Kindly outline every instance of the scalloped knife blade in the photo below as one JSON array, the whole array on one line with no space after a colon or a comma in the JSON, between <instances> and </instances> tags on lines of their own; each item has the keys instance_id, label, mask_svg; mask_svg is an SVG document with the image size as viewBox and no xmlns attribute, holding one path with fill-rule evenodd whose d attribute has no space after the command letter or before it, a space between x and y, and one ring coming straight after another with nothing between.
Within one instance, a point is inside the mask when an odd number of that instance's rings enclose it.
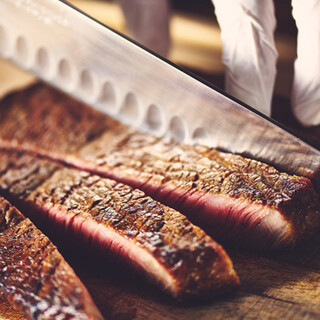
<instances>
[{"instance_id":1,"label":"scalloped knife blade","mask_svg":"<svg viewBox=\"0 0 320 320\"><path fill-rule=\"evenodd\" d=\"M229 96L196 79L166 60L159 57L91 18L64 1L58 0L0 0L0 56L11 60L23 68L32 72L42 79L95 108L112 116L136 128L160 136L166 136L187 143L201 142L202 144L240 154L244 154L273 165L281 170L309 177L320 188L320 152L286 131L271 120L258 113Z\"/></svg>"}]
</instances>

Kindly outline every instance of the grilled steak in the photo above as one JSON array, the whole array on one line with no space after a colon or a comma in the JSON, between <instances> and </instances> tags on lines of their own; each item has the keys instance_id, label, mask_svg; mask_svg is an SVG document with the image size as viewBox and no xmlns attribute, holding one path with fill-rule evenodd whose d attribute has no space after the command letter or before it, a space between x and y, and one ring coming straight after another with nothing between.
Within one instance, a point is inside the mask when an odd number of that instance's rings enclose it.
<instances>
[{"instance_id":1,"label":"grilled steak","mask_svg":"<svg viewBox=\"0 0 320 320\"><path fill-rule=\"evenodd\" d=\"M81 128L86 133L86 119L75 120L73 116L76 102L45 86L37 86L3 100L2 108L13 109L18 116L24 107L29 118L17 122L8 110L2 122L14 130L0 129L0 145L4 148L25 150L59 160L74 166L130 185L141 190L167 205L172 206L185 214L195 223L205 227L218 240L256 247L275 248L291 245L307 235L312 235L319 227L319 199L310 181L304 178L281 173L266 164L239 156L220 152L204 147L179 144L134 131L105 116L97 114L92 115L99 129L94 135L82 133L82 137L78 142L75 134L70 134L74 128ZM34 109L46 111L48 107L35 98L41 96L47 105L58 96L60 100L52 108L68 123L67 127L56 121L50 122L51 116L46 119L46 129L44 136L40 132L35 135L32 128L45 121L42 117L32 114ZM70 141L63 141L62 137L71 135ZM57 140L53 140L54 132L59 132ZM27 98L19 100L19 95Z\"/></svg>"},{"instance_id":2,"label":"grilled steak","mask_svg":"<svg viewBox=\"0 0 320 320\"><path fill-rule=\"evenodd\" d=\"M103 319L86 289L74 272L59 253L57 249L43 233L39 231L31 221L23 216L16 208L10 205L8 201L0 197L0 291L16 309L23 312L27 318L32 319Z\"/></svg>"},{"instance_id":3,"label":"grilled steak","mask_svg":"<svg viewBox=\"0 0 320 320\"><path fill-rule=\"evenodd\" d=\"M113 138L118 141L108 153L103 152L103 145L111 140L109 131L106 137L102 136L81 150L79 158L88 159L90 163L85 163L78 160L70 159L77 166L86 165L88 170L95 171L114 179L141 189L152 197L177 209L187 215L190 220L206 229L217 239L224 242L235 243L251 247L278 248L294 244L301 238L314 234L319 228L320 219L319 210L319 198L309 179L281 173L272 167L257 161L207 148L198 146L188 146L160 139L147 137L144 133L125 133L122 140L119 136Z\"/></svg>"},{"instance_id":4,"label":"grilled steak","mask_svg":"<svg viewBox=\"0 0 320 320\"><path fill-rule=\"evenodd\" d=\"M0 155L0 189L2 193L28 207L30 212L34 212L33 218L49 221L51 229L55 226L57 230L77 240L98 249L105 254L110 252L117 257L123 259L137 269L142 271L174 296L179 297L186 295L199 295L229 289L238 285L238 279L233 269L231 261L221 246L214 241L200 229L192 224L180 213L155 201L140 191L109 179L74 169L64 168L47 160L16 152L2 151Z\"/></svg>"}]
</instances>

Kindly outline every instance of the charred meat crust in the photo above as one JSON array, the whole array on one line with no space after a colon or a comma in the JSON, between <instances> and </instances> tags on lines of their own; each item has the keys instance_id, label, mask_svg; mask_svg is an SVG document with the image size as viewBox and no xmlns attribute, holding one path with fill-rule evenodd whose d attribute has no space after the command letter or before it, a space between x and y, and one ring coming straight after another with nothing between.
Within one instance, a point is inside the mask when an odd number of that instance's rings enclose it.
<instances>
[{"instance_id":1,"label":"charred meat crust","mask_svg":"<svg viewBox=\"0 0 320 320\"><path fill-rule=\"evenodd\" d=\"M110 152L104 153L100 147L105 140L103 136L96 141L81 150L81 159L88 159L94 163L87 164L83 162L82 165L88 165L88 170L94 170L118 180L141 189L158 200L183 212L195 223L205 227L220 241L239 241L244 245L272 248L283 247L295 243L304 237L313 235L319 227L319 197L308 179L281 173L272 167L254 160L231 154L221 152L204 147L183 145L155 138L144 139L146 135L141 133L125 133L122 140L118 142ZM109 133L108 140L112 141ZM81 166L79 159L77 166ZM70 162L76 162L72 158ZM147 142L142 144L143 139Z\"/></svg>"},{"instance_id":2,"label":"charred meat crust","mask_svg":"<svg viewBox=\"0 0 320 320\"><path fill-rule=\"evenodd\" d=\"M47 160L14 152L2 152L0 154L0 190L12 198L17 199L28 205L37 216L32 217L49 221L54 224L59 231L74 238L79 238L85 243L99 249L103 253L112 252L128 262L157 282L175 297L181 297L191 295L206 295L216 291L223 291L237 286L239 282L231 262L224 249L197 227L193 225L180 213L155 201L139 190L135 190L126 185L82 171L62 167Z\"/></svg>"},{"instance_id":3,"label":"charred meat crust","mask_svg":"<svg viewBox=\"0 0 320 320\"><path fill-rule=\"evenodd\" d=\"M12 93L0 101L0 136L5 140L9 140L15 143L24 142L25 144L40 147L50 146L54 150L59 150L65 152L75 152L79 147L98 136L109 126L109 120L101 116L100 113L70 98L67 109L64 104L65 95L56 90L41 84L36 84L21 91Z\"/></svg>"},{"instance_id":4,"label":"charred meat crust","mask_svg":"<svg viewBox=\"0 0 320 320\"><path fill-rule=\"evenodd\" d=\"M260 162L235 155L220 152L204 147L183 145L137 132L109 118L91 110L58 92L43 85L37 85L3 100L0 110L6 109L5 115L0 122L0 147L10 149L18 149L42 155L94 173L114 179L140 189L160 201L181 211L196 223L207 229L213 236L221 241L265 248L279 248L294 244L302 238L313 235L319 227L319 197L308 179L288 175ZM34 131L37 123L44 123L42 130ZM44 116L48 109L52 109L51 114ZM77 119L77 112L85 115Z\"/></svg>"},{"instance_id":5,"label":"charred meat crust","mask_svg":"<svg viewBox=\"0 0 320 320\"><path fill-rule=\"evenodd\" d=\"M0 291L17 310L21 311L30 319L90 319L92 320L103 319L86 289L69 265L64 260L56 248L44 234L39 231L31 221L23 216L15 207L11 206L9 202L0 197Z\"/></svg>"}]
</instances>

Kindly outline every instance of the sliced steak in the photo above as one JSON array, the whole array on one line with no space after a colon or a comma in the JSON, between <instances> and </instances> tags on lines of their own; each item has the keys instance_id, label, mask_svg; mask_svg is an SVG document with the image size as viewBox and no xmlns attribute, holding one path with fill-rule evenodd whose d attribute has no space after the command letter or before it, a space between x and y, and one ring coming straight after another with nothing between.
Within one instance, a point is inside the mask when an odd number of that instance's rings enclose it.
<instances>
[{"instance_id":1,"label":"sliced steak","mask_svg":"<svg viewBox=\"0 0 320 320\"><path fill-rule=\"evenodd\" d=\"M30 220L26 218L4 198L0 197L0 291L12 305L29 319L93 319L103 319L83 284L52 243Z\"/></svg>"},{"instance_id":2,"label":"sliced steak","mask_svg":"<svg viewBox=\"0 0 320 320\"><path fill-rule=\"evenodd\" d=\"M56 109L69 126L60 125L58 121L49 124L45 135L53 138L55 129L60 133L54 142L49 143L47 138L42 137L40 130L37 135L32 135L32 128L37 126L37 122L30 116L28 121L20 121L18 126L13 116L8 116L3 120L6 125L17 129L9 134L0 130L0 147L10 149L19 149L53 158L85 170L125 183L142 190L147 194L166 204L175 208L187 215L194 222L202 226L217 239L238 245L265 248L277 248L295 244L299 240L307 236L311 236L318 230L320 222L319 211L319 198L309 179L288 175L260 162L235 155L224 153L205 147L183 145L137 132L103 115L96 119L98 128L102 123L102 133L96 134L94 139L90 139L83 132L81 142L62 141L64 136L74 137L73 131L78 132L75 128L81 128L85 133L88 129L84 120L76 121L66 110L72 109L75 101L47 87L39 86L27 90L28 100L14 103L4 102L2 108L15 109L15 114L21 113L20 109L33 110L37 108L45 112L48 108L44 101L52 101L57 95L61 100L51 108ZM42 103L34 98L40 92L44 92ZM44 121L50 123L51 116Z\"/></svg>"},{"instance_id":3,"label":"sliced steak","mask_svg":"<svg viewBox=\"0 0 320 320\"><path fill-rule=\"evenodd\" d=\"M105 254L109 252L125 261L157 282L175 297L208 294L218 291L223 291L237 286L239 282L230 260L223 248L214 241L200 229L192 224L180 213L155 201L139 190L135 190L128 186L87 172L58 166L47 160L20 153L7 151L0 151L0 192L28 208L28 212L33 212L35 219L40 218L53 228L69 237L98 249Z\"/></svg>"},{"instance_id":4,"label":"sliced steak","mask_svg":"<svg viewBox=\"0 0 320 320\"><path fill-rule=\"evenodd\" d=\"M187 215L190 220L203 227L218 240L252 247L277 248L295 244L299 240L307 236L311 236L319 229L320 221L319 207L320 209L319 197L309 179L289 175L278 171L274 168L263 163L236 155L221 152L206 147L185 145L150 137L143 133L131 132L124 134L121 140L118 134L113 140L108 131L106 136L103 135L80 151L78 159L70 157L70 162L76 166L107 176L140 189L154 198L173 207ZM111 141L118 141L109 152L104 152L103 146Z\"/></svg>"}]
</instances>

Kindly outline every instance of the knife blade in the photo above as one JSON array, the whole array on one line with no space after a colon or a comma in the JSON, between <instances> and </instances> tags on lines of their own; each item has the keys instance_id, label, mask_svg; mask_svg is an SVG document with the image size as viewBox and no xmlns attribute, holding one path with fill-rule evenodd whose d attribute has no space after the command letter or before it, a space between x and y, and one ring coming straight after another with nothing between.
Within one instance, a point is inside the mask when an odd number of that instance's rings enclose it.
<instances>
[{"instance_id":1,"label":"knife blade","mask_svg":"<svg viewBox=\"0 0 320 320\"><path fill-rule=\"evenodd\" d=\"M309 177L320 190L320 152L287 131L278 124L248 106L199 79L90 17L63 0L0 0L0 55L14 62L22 68L30 71L43 80L97 109L115 118L140 130L186 143L198 143L231 152L248 156L273 165L280 170Z\"/></svg>"}]
</instances>

